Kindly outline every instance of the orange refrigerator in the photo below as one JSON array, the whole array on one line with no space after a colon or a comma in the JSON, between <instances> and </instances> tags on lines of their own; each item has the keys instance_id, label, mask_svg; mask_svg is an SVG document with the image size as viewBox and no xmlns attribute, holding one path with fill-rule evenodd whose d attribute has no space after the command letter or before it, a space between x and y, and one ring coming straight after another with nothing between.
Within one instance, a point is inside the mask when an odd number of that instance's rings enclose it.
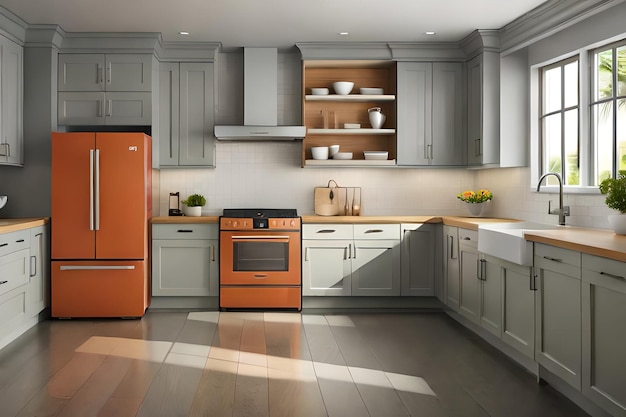
<instances>
[{"instance_id":1,"label":"orange refrigerator","mask_svg":"<svg viewBox=\"0 0 626 417\"><path fill-rule=\"evenodd\" d=\"M53 132L52 143L51 296L51 313L53 317L65 318L80 317L142 317L150 303L148 241L149 220L152 214L151 181L151 138L143 133L74 132L69 133Z\"/></svg>"}]
</instances>

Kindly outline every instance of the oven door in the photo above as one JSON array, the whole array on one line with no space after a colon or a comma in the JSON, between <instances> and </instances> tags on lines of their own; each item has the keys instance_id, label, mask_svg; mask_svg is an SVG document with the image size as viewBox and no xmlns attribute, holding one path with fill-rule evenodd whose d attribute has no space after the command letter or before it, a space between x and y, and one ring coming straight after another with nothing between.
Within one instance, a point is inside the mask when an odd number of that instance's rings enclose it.
<instances>
[{"instance_id":1,"label":"oven door","mask_svg":"<svg viewBox=\"0 0 626 417\"><path fill-rule=\"evenodd\" d=\"M220 231L220 285L301 285L301 236L299 232L289 231L250 230L246 231Z\"/></svg>"}]
</instances>

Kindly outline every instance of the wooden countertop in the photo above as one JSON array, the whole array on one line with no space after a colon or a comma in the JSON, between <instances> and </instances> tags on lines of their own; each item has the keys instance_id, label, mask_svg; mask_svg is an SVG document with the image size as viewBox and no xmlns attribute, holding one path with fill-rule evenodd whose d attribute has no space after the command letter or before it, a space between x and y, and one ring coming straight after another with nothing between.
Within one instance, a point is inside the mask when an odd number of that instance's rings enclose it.
<instances>
[{"instance_id":1,"label":"wooden countertop","mask_svg":"<svg viewBox=\"0 0 626 417\"><path fill-rule=\"evenodd\" d=\"M43 225L49 223L50 218L49 220L48 216L43 218L30 218L8 219L0 219L0 234L26 229Z\"/></svg>"},{"instance_id":2,"label":"wooden countertop","mask_svg":"<svg viewBox=\"0 0 626 417\"><path fill-rule=\"evenodd\" d=\"M307 223L316 224L326 224L330 223L341 224L387 224L410 223L441 223L442 219L440 216L329 216L307 215L302 215L302 221L305 225Z\"/></svg>"},{"instance_id":3,"label":"wooden countertop","mask_svg":"<svg viewBox=\"0 0 626 417\"><path fill-rule=\"evenodd\" d=\"M566 227L556 230L535 230L524 233L524 238L529 241L542 243L588 254L626 262L626 236L622 235L616 235L613 231L607 230L570 227Z\"/></svg>"},{"instance_id":4,"label":"wooden countertop","mask_svg":"<svg viewBox=\"0 0 626 417\"><path fill-rule=\"evenodd\" d=\"M203 223L213 223L217 224L219 221L219 216L201 216L197 217L191 216L160 216L158 217L152 217L150 221L153 224L180 224Z\"/></svg>"}]
</instances>

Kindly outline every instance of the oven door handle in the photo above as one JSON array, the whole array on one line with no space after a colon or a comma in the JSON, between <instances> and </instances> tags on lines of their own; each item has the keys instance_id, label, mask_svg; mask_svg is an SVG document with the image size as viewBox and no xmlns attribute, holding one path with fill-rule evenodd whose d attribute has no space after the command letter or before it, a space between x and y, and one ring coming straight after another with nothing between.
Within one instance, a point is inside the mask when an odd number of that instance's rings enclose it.
<instances>
[{"instance_id":1,"label":"oven door handle","mask_svg":"<svg viewBox=\"0 0 626 417\"><path fill-rule=\"evenodd\" d=\"M289 236L279 235L266 235L262 236L254 235L236 235L232 236L233 241L234 240L284 240L288 241L289 240Z\"/></svg>"}]
</instances>

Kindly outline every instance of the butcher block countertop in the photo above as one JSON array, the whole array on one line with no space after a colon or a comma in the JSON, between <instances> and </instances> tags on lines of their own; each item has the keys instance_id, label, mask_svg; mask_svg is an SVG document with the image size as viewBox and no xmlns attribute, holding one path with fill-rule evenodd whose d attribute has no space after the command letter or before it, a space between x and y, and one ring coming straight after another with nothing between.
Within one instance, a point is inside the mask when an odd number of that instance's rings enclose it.
<instances>
[{"instance_id":1,"label":"butcher block countertop","mask_svg":"<svg viewBox=\"0 0 626 417\"><path fill-rule=\"evenodd\" d=\"M615 235L611 230L579 228L567 226L557 230L535 230L524 233L525 238L530 241L546 244L598 256L626 262L626 236ZM474 230L478 230L478 226L482 224L519 221L512 219L445 216L329 216L301 215L303 224L387 224L410 223L437 223ZM219 216L204 216L198 217L176 216L153 217L150 221L154 224L219 223ZM8 226L0 226L0 233L11 230L3 230ZM23 219L23 221L38 219Z\"/></svg>"},{"instance_id":2,"label":"butcher block countertop","mask_svg":"<svg viewBox=\"0 0 626 417\"><path fill-rule=\"evenodd\" d=\"M46 217L44 218L31 218L9 219L0 219L0 234L27 229L35 227L44 225L48 223L50 219Z\"/></svg>"}]
</instances>

